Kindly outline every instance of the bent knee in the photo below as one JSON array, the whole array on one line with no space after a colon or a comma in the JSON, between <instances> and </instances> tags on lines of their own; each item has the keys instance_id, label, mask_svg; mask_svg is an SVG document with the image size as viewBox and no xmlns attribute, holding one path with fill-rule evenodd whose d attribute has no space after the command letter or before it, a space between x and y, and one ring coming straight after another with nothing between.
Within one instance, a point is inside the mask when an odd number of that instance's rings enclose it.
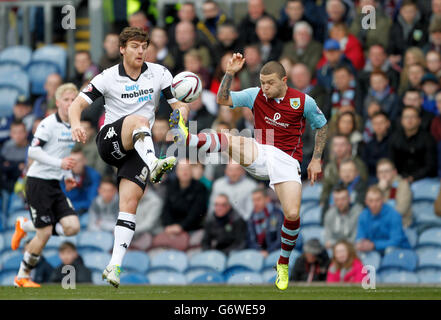
<instances>
[{"instance_id":1,"label":"bent knee","mask_svg":"<svg viewBox=\"0 0 441 320\"><path fill-rule=\"evenodd\" d=\"M78 234L80 230L80 224L78 223L71 223L71 224L65 227L63 227L64 234L67 236L72 236Z\"/></svg>"},{"instance_id":2,"label":"bent knee","mask_svg":"<svg viewBox=\"0 0 441 320\"><path fill-rule=\"evenodd\" d=\"M128 121L128 122L131 126L134 129L141 126L146 126L150 128L149 118L139 115L130 115L126 117L124 121Z\"/></svg>"},{"instance_id":3,"label":"bent knee","mask_svg":"<svg viewBox=\"0 0 441 320\"><path fill-rule=\"evenodd\" d=\"M285 212L285 215L284 213L286 219L293 221L295 221L300 218L300 212L296 210L295 211L291 211Z\"/></svg>"}]
</instances>

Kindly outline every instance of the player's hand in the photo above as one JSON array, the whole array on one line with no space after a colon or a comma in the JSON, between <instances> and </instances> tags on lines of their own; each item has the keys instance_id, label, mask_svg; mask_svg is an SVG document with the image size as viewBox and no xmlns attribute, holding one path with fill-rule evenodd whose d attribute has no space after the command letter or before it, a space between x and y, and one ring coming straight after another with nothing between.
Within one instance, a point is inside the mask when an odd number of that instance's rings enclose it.
<instances>
[{"instance_id":1,"label":"player's hand","mask_svg":"<svg viewBox=\"0 0 441 320\"><path fill-rule=\"evenodd\" d=\"M76 162L72 157L69 156L62 159L61 168L64 170L70 170L75 166Z\"/></svg>"},{"instance_id":2,"label":"player's hand","mask_svg":"<svg viewBox=\"0 0 441 320\"><path fill-rule=\"evenodd\" d=\"M313 185L314 185L314 183L317 179L322 170L321 167L321 160L319 159L312 159L309 164L307 169L308 175L308 179L310 180L310 184Z\"/></svg>"},{"instance_id":3,"label":"player's hand","mask_svg":"<svg viewBox=\"0 0 441 320\"><path fill-rule=\"evenodd\" d=\"M75 142L79 142L86 143L87 139L87 134L84 128L80 126L72 126L71 130L72 132L72 138Z\"/></svg>"},{"instance_id":4,"label":"player's hand","mask_svg":"<svg viewBox=\"0 0 441 320\"><path fill-rule=\"evenodd\" d=\"M183 106L179 107L180 112L185 122L189 121L188 120L189 108L188 106Z\"/></svg>"},{"instance_id":5,"label":"player's hand","mask_svg":"<svg viewBox=\"0 0 441 320\"><path fill-rule=\"evenodd\" d=\"M231 58L227 64L226 71L226 73L234 74L241 70L245 62L245 58L239 53L235 53L232 58Z\"/></svg>"},{"instance_id":6,"label":"player's hand","mask_svg":"<svg viewBox=\"0 0 441 320\"><path fill-rule=\"evenodd\" d=\"M75 179L73 178L67 178L63 181L65 182L66 191L70 191L77 186L77 183Z\"/></svg>"}]
</instances>

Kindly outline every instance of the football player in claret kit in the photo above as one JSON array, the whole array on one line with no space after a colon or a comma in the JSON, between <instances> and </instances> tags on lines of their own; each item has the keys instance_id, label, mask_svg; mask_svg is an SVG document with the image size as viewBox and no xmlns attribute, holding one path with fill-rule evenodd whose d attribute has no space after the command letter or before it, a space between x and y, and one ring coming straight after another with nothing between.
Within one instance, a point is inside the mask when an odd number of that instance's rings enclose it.
<instances>
[{"instance_id":1,"label":"football player in claret kit","mask_svg":"<svg viewBox=\"0 0 441 320\"><path fill-rule=\"evenodd\" d=\"M240 71L245 61L241 54L237 53L230 60L217 95L217 102L222 105L228 105L233 107L248 107L253 111L254 117L255 139L222 133L209 133L189 134L184 119L177 109L173 111L170 119L170 123L176 143L183 143L210 152L227 152L230 158L243 166L245 170L258 179L270 181L270 188L274 189L281 203L285 217L281 232L281 253L276 267L277 271L276 286L282 290L287 289L289 280L288 267L290 253L294 249L300 228L301 180L300 162L302 161L302 135L305 129L306 118L312 127L316 130L314 154L308 168L308 177L313 185L321 171L321 156L326 143L327 135L327 121L323 114L311 97L287 86L287 78L284 67L278 62L270 61L263 66L260 72L261 87L251 88L236 92L230 92L230 87L235 74Z\"/></svg>"},{"instance_id":2,"label":"football player in claret kit","mask_svg":"<svg viewBox=\"0 0 441 320\"><path fill-rule=\"evenodd\" d=\"M99 97L103 96L105 100L105 121L98 134L96 140L98 150L101 157L105 162L117 168L117 172L119 187L119 214L114 231L115 240L111 260L103 273L103 278L115 287L119 286L120 280L121 264L126 251L130 244L134 233L136 222L135 216L138 203L144 192L149 174L153 183L159 182L164 173L173 168L176 163L176 158L172 156L164 159L156 159L151 133L155 118L155 110L159 103L160 96L162 92L173 109L179 109L186 119L189 110L187 105L174 98L171 92L172 76L168 69L158 64L145 62L148 46L150 41L147 33L140 28L126 27L119 36L120 46L120 52L123 58L121 63L105 70L100 74L94 77L73 103L69 111L72 128L73 140L85 143L86 139L86 131L81 127L80 118L82 110Z\"/></svg>"},{"instance_id":3,"label":"football player in claret kit","mask_svg":"<svg viewBox=\"0 0 441 320\"><path fill-rule=\"evenodd\" d=\"M57 112L47 117L38 125L32 143L28 150L28 158L33 161L27 172L25 194L31 215L32 221L20 216L16 221L15 230L11 242L12 251L19 248L21 240L30 232L36 231L36 235L30 242L25 252L17 275L14 280L14 286L19 287L41 287L30 279L30 273L39 261L41 253L51 235L70 236L77 234L80 229L79 219L70 201L63 192L60 186L60 181L64 176L66 190L70 191L76 184L71 171L75 164L74 159L69 155L74 144L71 133L68 116L68 110L78 93L76 86L70 82L57 88L55 95Z\"/></svg>"}]
</instances>

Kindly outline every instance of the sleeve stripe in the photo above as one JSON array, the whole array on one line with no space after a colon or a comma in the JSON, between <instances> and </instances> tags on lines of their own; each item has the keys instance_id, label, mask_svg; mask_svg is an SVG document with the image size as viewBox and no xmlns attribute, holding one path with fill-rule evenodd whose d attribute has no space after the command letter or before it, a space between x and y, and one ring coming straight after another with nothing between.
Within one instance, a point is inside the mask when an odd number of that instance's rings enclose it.
<instances>
[{"instance_id":1,"label":"sleeve stripe","mask_svg":"<svg viewBox=\"0 0 441 320\"><path fill-rule=\"evenodd\" d=\"M171 91L171 86L169 86L165 88L162 91L162 92L164 96L167 100L174 99L174 97Z\"/></svg>"},{"instance_id":2,"label":"sleeve stripe","mask_svg":"<svg viewBox=\"0 0 441 320\"><path fill-rule=\"evenodd\" d=\"M86 99L89 103L89 104L101 97L103 94L91 83L89 83L89 85L81 91L83 97L86 96L90 99Z\"/></svg>"},{"instance_id":3,"label":"sleeve stripe","mask_svg":"<svg viewBox=\"0 0 441 320\"><path fill-rule=\"evenodd\" d=\"M91 98L88 97L85 93L81 92L80 93L79 95L83 98L90 104L93 102Z\"/></svg>"}]
</instances>

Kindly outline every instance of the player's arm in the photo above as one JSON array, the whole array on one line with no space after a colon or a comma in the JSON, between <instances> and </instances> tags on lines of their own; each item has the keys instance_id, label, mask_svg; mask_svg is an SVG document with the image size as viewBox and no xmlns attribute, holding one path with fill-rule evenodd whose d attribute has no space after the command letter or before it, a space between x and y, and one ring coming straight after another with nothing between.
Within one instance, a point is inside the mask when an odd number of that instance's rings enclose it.
<instances>
[{"instance_id":1,"label":"player's arm","mask_svg":"<svg viewBox=\"0 0 441 320\"><path fill-rule=\"evenodd\" d=\"M69 108L69 118L71 126L72 139L77 142L81 142L85 143L87 139L87 135L85 129L81 125L81 114L84 109L89 106L89 102L85 98L80 95L78 95Z\"/></svg>"},{"instance_id":2,"label":"player's arm","mask_svg":"<svg viewBox=\"0 0 441 320\"><path fill-rule=\"evenodd\" d=\"M68 170L72 169L75 164L74 158L68 157L61 159L54 157L49 154L42 148L46 142L40 138L34 137L31 145L28 149L28 158L53 167L60 168L64 170Z\"/></svg>"},{"instance_id":3,"label":"player's arm","mask_svg":"<svg viewBox=\"0 0 441 320\"><path fill-rule=\"evenodd\" d=\"M233 101L230 93L232 82L236 73L241 70L245 61L244 57L239 53L235 53L228 63L226 68L226 72L222 80L220 87L218 91L216 100L218 104L222 105L233 106Z\"/></svg>"}]
</instances>

